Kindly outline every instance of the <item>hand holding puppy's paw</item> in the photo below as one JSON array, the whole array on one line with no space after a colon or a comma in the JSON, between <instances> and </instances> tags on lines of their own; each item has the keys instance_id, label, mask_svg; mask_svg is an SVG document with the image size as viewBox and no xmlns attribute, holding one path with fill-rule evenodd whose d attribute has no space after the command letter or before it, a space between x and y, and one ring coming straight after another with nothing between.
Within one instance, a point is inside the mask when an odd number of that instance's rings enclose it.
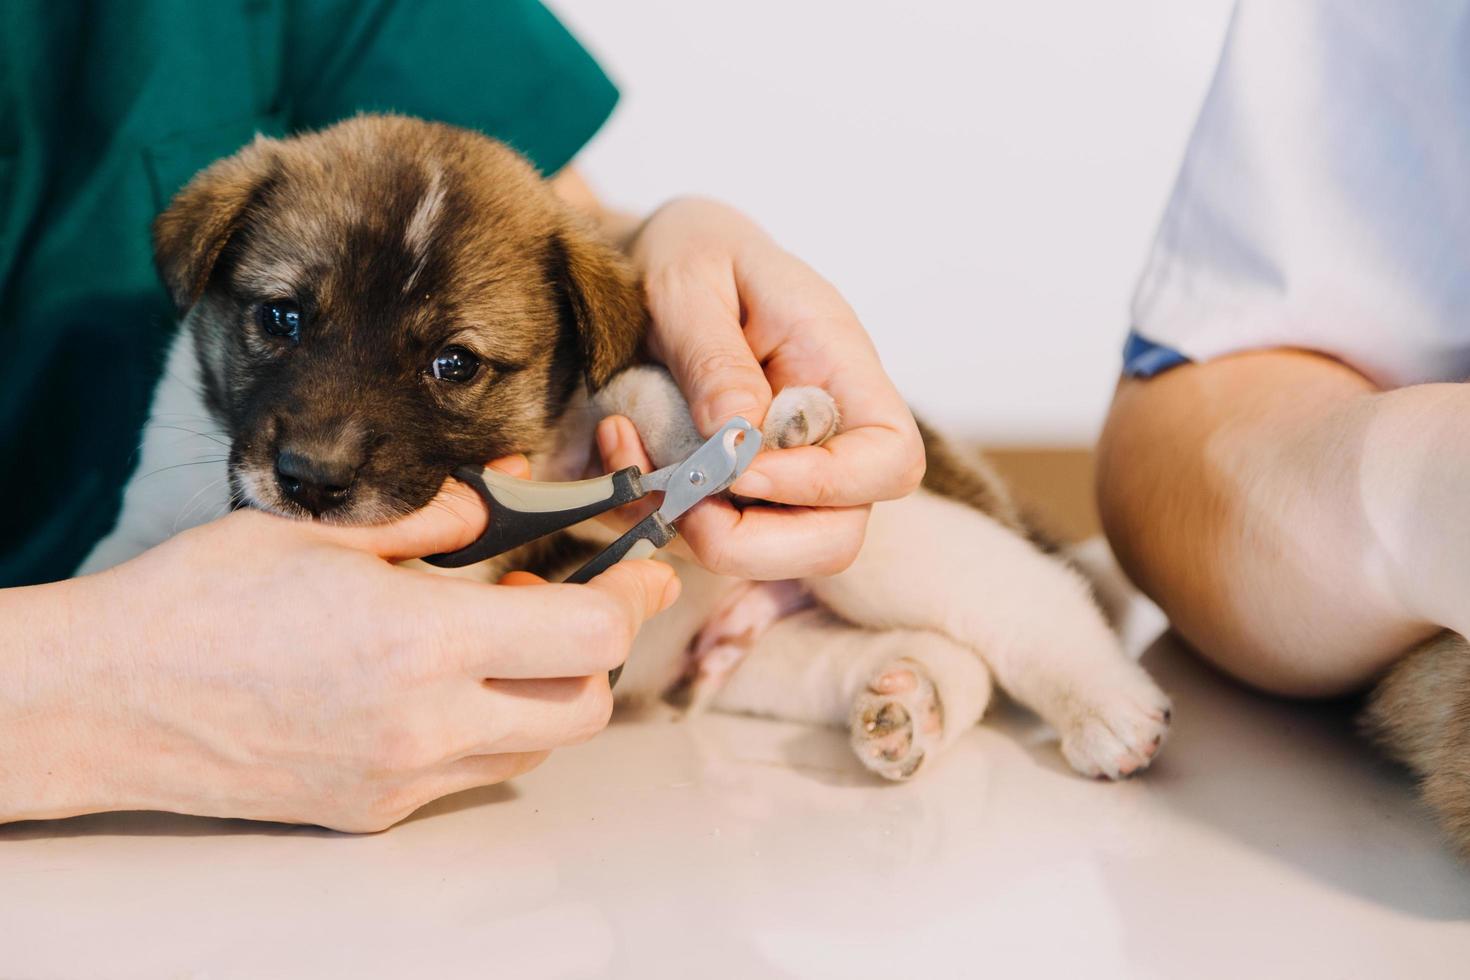
<instances>
[{"instance_id":1,"label":"hand holding puppy's paw","mask_svg":"<svg viewBox=\"0 0 1470 980\"><path fill-rule=\"evenodd\" d=\"M840 415L835 401L824 389L814 386L796 386L783 389L773 400L768 410L762 430L763 448L780 449L820 444L836 433L840 422Z\"/></svg>"},{"instance_id":2,"label":"hand holding puppy's paw","mask_svg":"<svg viewBox=\"0 0 1470 980\"><path fill-rule=\"evenodd\" d=\"M917 662L900 658L880 668L854 702L850 720L850 738L854 751L862 763L873 772L890 780L905 780L915 774L933 749L937 749L942 736L943 724L942 708L933 682Z\"/></svg>"}]
</instances>

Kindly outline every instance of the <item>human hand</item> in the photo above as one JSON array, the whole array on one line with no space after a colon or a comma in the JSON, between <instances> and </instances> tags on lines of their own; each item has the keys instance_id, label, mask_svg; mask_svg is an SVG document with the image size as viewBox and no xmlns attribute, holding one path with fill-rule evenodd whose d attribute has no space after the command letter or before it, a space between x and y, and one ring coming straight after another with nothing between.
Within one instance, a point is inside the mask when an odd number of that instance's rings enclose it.
<instances>
[{"instance_id":1,"label":"human hand","mask_svg":"<svg viewBox=\"0 0 1470 980\"><path fill-rule=\"evenodd\" d=\"M439 796L508 779L537 765L550 749L583 741L604 728L612 707L606 672L623 663L639 625L677 598L678 582L666 564L625 561L587 585L491 586L393 565L394 560L462 548L484 530L485 509L468 489L451 482L429 506L392 525L332 528L243 510L183 534L110 572L67 582L74 641L31 680L31 715L50 719L45 736L31 739L48 770L73 773L71 793L26 817L137 808L315 824L351 831L379 831ZM539 580L517 574L515 584Z\"/></svg>"},{"instance_id":2,"label":"human hand","mask_svg":"<svg viewBox=\"0 0 1470 980\"><path fill-rule=\"evenodd\" d=\"M633 239L629 252L644 278L652 321L648 341L651 355L669 368L688 400L695 423L706 437L737 414L760 426L775 391L794 385L818 385L834 396L843 417L840 434L821 445L762 452L731 489L739 495L792 506L736 508L724 500L710 500L683 519L679 529L702 564L717 572L755 578L777 578L834 573L852 562L862 544L869 504L906 495L917 487L925 470L922 442L910 412L881 367L875 349L852 310L832 286L733 209L709 201L680 198L654 213ZM620 438L610 466L634 465L643 452L636 439Z\"/></svg>"}]
</instances>

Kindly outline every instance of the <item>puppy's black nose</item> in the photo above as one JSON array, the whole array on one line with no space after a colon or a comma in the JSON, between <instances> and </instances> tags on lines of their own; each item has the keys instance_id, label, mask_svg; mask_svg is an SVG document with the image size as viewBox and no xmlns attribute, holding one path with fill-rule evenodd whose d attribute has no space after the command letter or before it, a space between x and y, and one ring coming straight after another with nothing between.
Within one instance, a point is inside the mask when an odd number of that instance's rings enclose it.
<instances>
[{"instance_id":1,"label":"puppy's black nose","mask_svg":"<svg viewBox=\"0 0 1470 980\"><path fill-rule=\"evenodd\" d=\"M361 464L360 460L346 457L328 458L315 457L287 450L280 450L277 455L275 467L277 481L283 493L291 500L318 516L343 505L349 497L354 479Z\"/></svg>"}]
</instances>

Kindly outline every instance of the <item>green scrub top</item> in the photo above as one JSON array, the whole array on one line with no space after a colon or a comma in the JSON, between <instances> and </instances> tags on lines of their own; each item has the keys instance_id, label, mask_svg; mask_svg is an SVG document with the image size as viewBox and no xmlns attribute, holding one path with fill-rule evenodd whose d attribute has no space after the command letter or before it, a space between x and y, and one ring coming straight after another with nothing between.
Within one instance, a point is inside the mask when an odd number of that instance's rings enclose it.
<instances>
[{"instance_id":1,"label":"green scrub top","mask_svg":"<svg viewBox=\"0 0 1470 980\"><path fill-rule=\"evenodd\" d=\"M0 588L66 578L116 520L123 488L136 462L143 424L174 326L173 313L152 266L149 227L152 218L198 169L244 145L259 131L273 136L323 126L362 110L390 110L477 129L512 144L549 175L564 166L610 114L618 93L593 60L542 5L528 0L135 0L119 4L74 0L0 0Z\"/></svg>"}]
</instances>

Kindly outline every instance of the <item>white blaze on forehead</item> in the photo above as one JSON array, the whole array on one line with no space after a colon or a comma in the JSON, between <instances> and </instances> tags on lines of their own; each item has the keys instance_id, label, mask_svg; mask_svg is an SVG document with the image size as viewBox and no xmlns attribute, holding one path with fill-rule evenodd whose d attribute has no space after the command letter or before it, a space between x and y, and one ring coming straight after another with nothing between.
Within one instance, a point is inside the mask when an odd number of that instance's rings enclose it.
<instances>
[{"instance_id":1,"label":"white blaze on forehead","mask_svg":"<svg viewBox=\"0 0 1470 980\"><path fill-rule=\"evenodd\" d=\"M405 290L412 288L426 261L433 228L441 212L445 195L445 189L441 170L436 167L430 170L427 187L405 227L404 242L410 254L415 260L414 269L405 286Z\"/></svg>"}]
</instances>

